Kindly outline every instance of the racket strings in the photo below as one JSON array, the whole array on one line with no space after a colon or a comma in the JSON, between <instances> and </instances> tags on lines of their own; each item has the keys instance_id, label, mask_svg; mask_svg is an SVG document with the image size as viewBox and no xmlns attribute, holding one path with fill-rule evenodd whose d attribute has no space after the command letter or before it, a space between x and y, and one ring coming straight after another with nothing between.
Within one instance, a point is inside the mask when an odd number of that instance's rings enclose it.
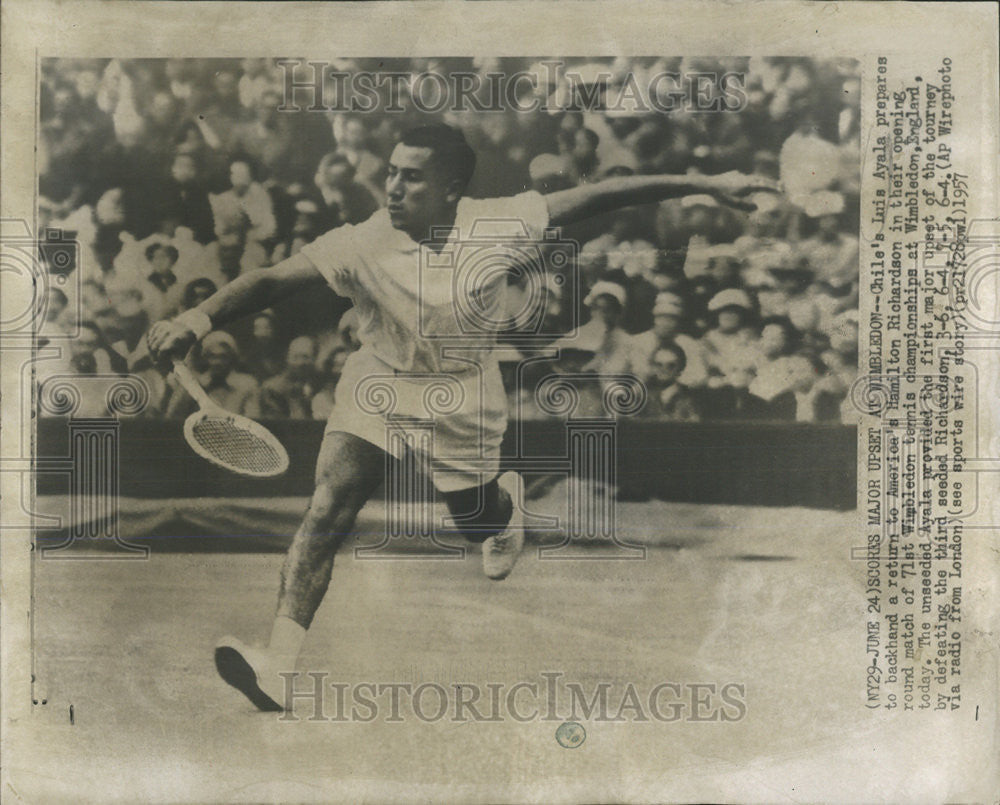
<instances>
[{"instance_id":1,"label":"racket strings","mask_svg":"<svg viewBox=\"0 0 1000 805\"><path fill-rule=\"evenodd\" d=\"M278 450L265 439L235 424L229 419L207 417L195 423L190 434L201 447L222 463L236 470L255 472L276 472L282 467L282 457Z\"/></svg>"}]
</instances>

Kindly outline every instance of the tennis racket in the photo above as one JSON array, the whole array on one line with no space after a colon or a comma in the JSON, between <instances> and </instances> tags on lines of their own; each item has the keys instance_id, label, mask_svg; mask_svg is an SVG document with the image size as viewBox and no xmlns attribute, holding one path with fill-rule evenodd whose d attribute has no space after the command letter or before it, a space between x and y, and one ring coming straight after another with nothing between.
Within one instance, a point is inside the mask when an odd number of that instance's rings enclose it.
<instances>
[{"instance_id":1,"label":"tennis racket","mask_svg":"<svg viewBox=\"0 0 1000 805\"><path fill-rule=\"evenodd\" d=\"M186 365L176 359L173 364L173 374L181 385L199 406L199 410L188 417L184 424L184 436L190 447L201 457L218 466L241 475L257 477L272 477L283 473L288 469L289 458L284 446L271 432L258 423L244 416L225 410L211 399Z\"/></svg>"}]
</instances>

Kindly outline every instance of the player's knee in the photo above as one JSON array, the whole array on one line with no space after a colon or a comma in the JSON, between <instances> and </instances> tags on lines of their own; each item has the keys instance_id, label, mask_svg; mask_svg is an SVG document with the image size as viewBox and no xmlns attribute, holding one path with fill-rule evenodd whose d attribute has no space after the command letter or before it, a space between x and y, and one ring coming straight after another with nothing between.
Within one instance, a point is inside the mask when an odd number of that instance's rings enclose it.
<instances>
[{"instance_id":1,"label":"player's knee","mask_svg":"<svg viewBox=\"0 0 1000 805\"><path fill-rule=\"evenodd\" d=\"M306 518L308 530L317 535L342 536L351 529L363 502L350 488L321 483L316 488L310 503Z\"/></svg>"}]
</instances>

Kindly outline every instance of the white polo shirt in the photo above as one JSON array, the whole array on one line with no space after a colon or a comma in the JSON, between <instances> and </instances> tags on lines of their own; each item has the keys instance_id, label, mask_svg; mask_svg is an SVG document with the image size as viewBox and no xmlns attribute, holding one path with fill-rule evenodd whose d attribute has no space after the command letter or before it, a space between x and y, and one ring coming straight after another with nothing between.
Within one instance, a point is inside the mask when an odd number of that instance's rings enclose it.
<instances>
[{"instance_id":1,"label":"white polo shirt","mask_svg":"<svg viewBox=\"0 0 1000 805\"><path fill-rule=\"evenodd\" d=\"M329 231L301 250L338 294L353 300L359 319L358 339L384 363L402 372L458 372L469 367L465 362L442 359L442 348L462 345L462 356L482 364L495 360L489 353L497 332L503 325L507 270L524 257L524 248L541 239L549 221L548 206L542 194L531 191L510 197L484 200L464 198L458 204L454 229L444 248L438 253L415 242L407 234L392 227L387 210L381 209L360 225L346 225Z\"/></svg>"}]
</instances>

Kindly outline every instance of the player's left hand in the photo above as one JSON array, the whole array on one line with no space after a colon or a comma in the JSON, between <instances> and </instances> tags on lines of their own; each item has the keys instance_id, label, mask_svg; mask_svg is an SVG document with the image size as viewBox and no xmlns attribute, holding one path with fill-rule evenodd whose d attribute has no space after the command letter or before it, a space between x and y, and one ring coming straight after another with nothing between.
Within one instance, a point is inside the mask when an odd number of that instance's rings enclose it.
<instances>
[{"instance_id":1,"label":"player's left hand","mask_svg":"<svg viewBox=\"0 0 1000 805\"><path fill-rule=\"evenodd\" d=\"M729 206L746 211L753 211L757 206L747 198L750 194L761 192L781 193L781 186L778 181L769 177L757 174L745 174L738 171L731 171L725 173L706 177L706 191Z\"/></svg>"}]
</instances>

